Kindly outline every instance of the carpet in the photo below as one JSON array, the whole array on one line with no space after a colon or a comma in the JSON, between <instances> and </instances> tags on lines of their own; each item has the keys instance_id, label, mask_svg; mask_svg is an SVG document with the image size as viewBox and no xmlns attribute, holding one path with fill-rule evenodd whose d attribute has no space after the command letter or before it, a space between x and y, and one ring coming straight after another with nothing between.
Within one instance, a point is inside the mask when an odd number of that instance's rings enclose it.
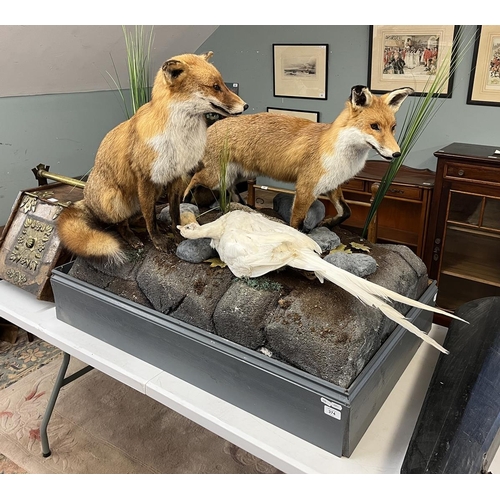
<instances>
[{"instance_id":1,"label":"carpet","mask_svg":"<svg viewBox=\"0 0 500 500\"><path fill-rule=\"evenodd\" d=\"M62 388L48 427L49 442L52 453L48 458L42 458L39 428L60 364L60 359L55 359L0 390L0 451L7 459L0 458L0 466L4 473L51 474L280 474L279 470L133 389L96 370L90 372ZM75 372L86 365L72 357L67 375Z\"/></svg>"},{"instance_id":2,"label":"carpet","mask_svg":"<svg viewBox=\"0 0 500 500\"><path fill-rule=\"evenodd\" d=\"M37 369L51 361L57 358L62 358L62 352L54 346L36 337L30 343L27 334L24 330L19 329L17 341L13 344L12 343L0 340L0 391L19 380L27 374Z\"/></svg>"}]
</instances>

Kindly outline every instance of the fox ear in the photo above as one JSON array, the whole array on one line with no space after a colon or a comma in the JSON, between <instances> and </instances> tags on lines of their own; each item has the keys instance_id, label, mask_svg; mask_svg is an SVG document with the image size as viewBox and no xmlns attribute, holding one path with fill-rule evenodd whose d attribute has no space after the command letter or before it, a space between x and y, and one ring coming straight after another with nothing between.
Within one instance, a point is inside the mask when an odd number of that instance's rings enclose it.
<instances>
[{"instance_id":1,"label":"fox ear","mask_svg":"<svg viewBox=\"0 0 500 500\"><path fill-rule=\"evenodd\" d=\"M366 86L359 85L352 87L351 91L350 102L354 108L369 106L372 102L373 96L370 91Z\"/></svg>"},{"instance_id":2,"label":"fox ear","mask_svg":"<svg viewBox=\"0 0 500 500\"><path fill-rule=\"evenodd\" d=\"M395 90L389 93L383 95L382 98L391 109L395 112L399 109L402 103L406 98L409 95L413 94L414 90L409 87L404 87Z\"/></svg>"},{"instance_id":3,"label":"fox ear","mask_svg":"<svg viewBox=\"0 0 500 500\"><path fill-rule=\"evenodd\" d=\"M184 63L181 60L171 59L167 61L162 65L162 70L164 74L165 78L168 83L172 83L174 80L178 80L179 78L184 72L186 68Z\"/></svg>"},{"instance_id":4,"label":"fox ear","mask_svg":"<svg viewBox=\"0 0 500 500\"><path fill-rule=\"evenodd\" d=\"M207 62L213 55L213 51L209 51L205 53L200 56L203 57Z\"/></svg>"}]
</instances>

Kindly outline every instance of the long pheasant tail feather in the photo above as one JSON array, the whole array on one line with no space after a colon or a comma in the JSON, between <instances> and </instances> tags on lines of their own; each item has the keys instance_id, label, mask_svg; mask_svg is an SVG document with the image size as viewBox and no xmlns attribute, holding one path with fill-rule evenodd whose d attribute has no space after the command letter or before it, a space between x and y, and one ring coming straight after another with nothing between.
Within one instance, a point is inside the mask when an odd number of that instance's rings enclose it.
<instances>
[{"instance_id":1,"label":"long pheasant tail feather","mask_svg":"<svg viewBox=\"0 0 500 500\"><path fill-rule=\"evenodd\" d=\"M440 351L446 354L449 354L449 351L443 347L428 335L424 332L419 329L412 323L400 313L389 305L382 302L378 307L385 315L417 336L427 343L431 345Z\"/></svg>"},{"instance_id":2,"label":"long pheasant tail feather","mask_svg":"<svg viewBox=\"0 0 500 500\"><path fill-rule=\"evenodd\" d=\"M440 314L468 323L466 320L446 311L437 308L420 302L400 294L375 283L370 282L354 275L351 277L358 279L360 286L364 287L368 291L379 297L394 300L408 305Z\"/></svg>"},{"instance_id":3,"label":"long pheasant tail feather","mask_svg":"<svg viewBox=\"0 0 500 500\"><path fill-rule=\"evenodd\" d=\"M303 269L305 268L316 272L318 278L323 277L350 293L369 306L378 308L383 314L440 351L444 353L448 354L447 350L413 324L403 315L381 299L380 294L384 297L391 296L390 290L378 285L372 290L370 286L374 284L326 262L320 257L309 253L306 258L304 254L289 265ZM441 312L435 308L410 299L415 306L422 309ZM381 293L380 289L390 293L384 294ZM394 292L392 293L399 297L406 298Z\"/></svg>"}]
</instances>

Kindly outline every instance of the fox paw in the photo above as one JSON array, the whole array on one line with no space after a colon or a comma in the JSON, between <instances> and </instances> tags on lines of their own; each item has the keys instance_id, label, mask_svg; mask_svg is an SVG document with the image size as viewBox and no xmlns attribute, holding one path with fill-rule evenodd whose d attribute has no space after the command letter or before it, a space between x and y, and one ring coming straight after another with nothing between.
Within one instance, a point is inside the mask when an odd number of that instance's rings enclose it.
<instances>
[{"instance_id":1,"label":"fox paw","mask_svg":"<svg viewBox=\"0 0 500 500\"><path fill-rule=\"evenodd\" d=\"M139 250L138 249L143 247L144 243L134 234L130 235L128 235L125 241L135 250Z\"/></svg>"},{"instance_id":2,"label":"fox paw","mask_svg":"<svg viewBox=\"0 0 500 500\"><path fill-rule=\"evenodd\" d=\"M157 236L152 240L155 248L159 251L168 253L170 250L171 242L170 244L169 238L165 235L159 235L161 236Z\"/></svg>"},{"instance_id":3,"label":"fox paw","mask_svg":"<svg viewBox=\"0 0 500 500\"><path fill-rule=\"evenodd\" d=\"M318 224L318 227L326 227L330 229L331 229L337 226L347 218L343 217L336 216L334 217L326 218Z\"/></svg>"}]
</instances>

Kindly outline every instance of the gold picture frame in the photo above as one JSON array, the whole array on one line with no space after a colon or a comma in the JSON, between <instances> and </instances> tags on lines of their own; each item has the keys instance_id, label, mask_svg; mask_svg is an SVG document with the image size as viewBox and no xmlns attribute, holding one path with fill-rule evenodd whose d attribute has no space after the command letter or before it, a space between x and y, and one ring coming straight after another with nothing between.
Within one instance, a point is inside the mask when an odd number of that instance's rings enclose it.
<instances>
[{"instance_id":1,"label":"gold picture frame","mask_svg":"<svg viewBox=\"0 0 500 500\"><path fill-rule=\"evenodd\" d=\"M500 106L500 26L488 25L478 26L472 62L472 66L467 99L467 104L495 106Z\"/></svg>"},{"instance_id":2,"label":"gold picture frame","mask_svg":"<svg viewBox=\"0 0 500 500\"><path fill-rule=\"evenodd\" d=\"M328 44L315 44L311 45L301 44L289 44L285 45L273 44L273 58L274 84L273 88L275 97L285 97L319 99L327 99L327 80Z\"/></svg>"},{"instance_id":3,"label":"gold picture frame","mask_svg":"<svg viewBox=\"0 0 500 500\"><path fill-rule=\"evenodd\" d=\"M313 111L306 111L291 109L286 109L271 107L267 107L267 112L271 113L280 114L302 118L308 119L313 122L319 122L319 112Z\"/></svg>"},{"instance_id":4,"label":"gold picture frame","mask_svg":"<svg viewBox=\"0 0 500 500\"><path fill-rule=\"evenodd\" d=\"M433 77L443 64L447 66L448 75L450 73L451 55L456 29L455 25L370 25L368 82L370 90L375 93L385 93L404 86L412 87L415 91L414 95L425 95L427 90L430 86ZM439 97L450 97L452 92L453 74L448 79L446 88L440 93Z\"/></svg>"}]
</instances>

